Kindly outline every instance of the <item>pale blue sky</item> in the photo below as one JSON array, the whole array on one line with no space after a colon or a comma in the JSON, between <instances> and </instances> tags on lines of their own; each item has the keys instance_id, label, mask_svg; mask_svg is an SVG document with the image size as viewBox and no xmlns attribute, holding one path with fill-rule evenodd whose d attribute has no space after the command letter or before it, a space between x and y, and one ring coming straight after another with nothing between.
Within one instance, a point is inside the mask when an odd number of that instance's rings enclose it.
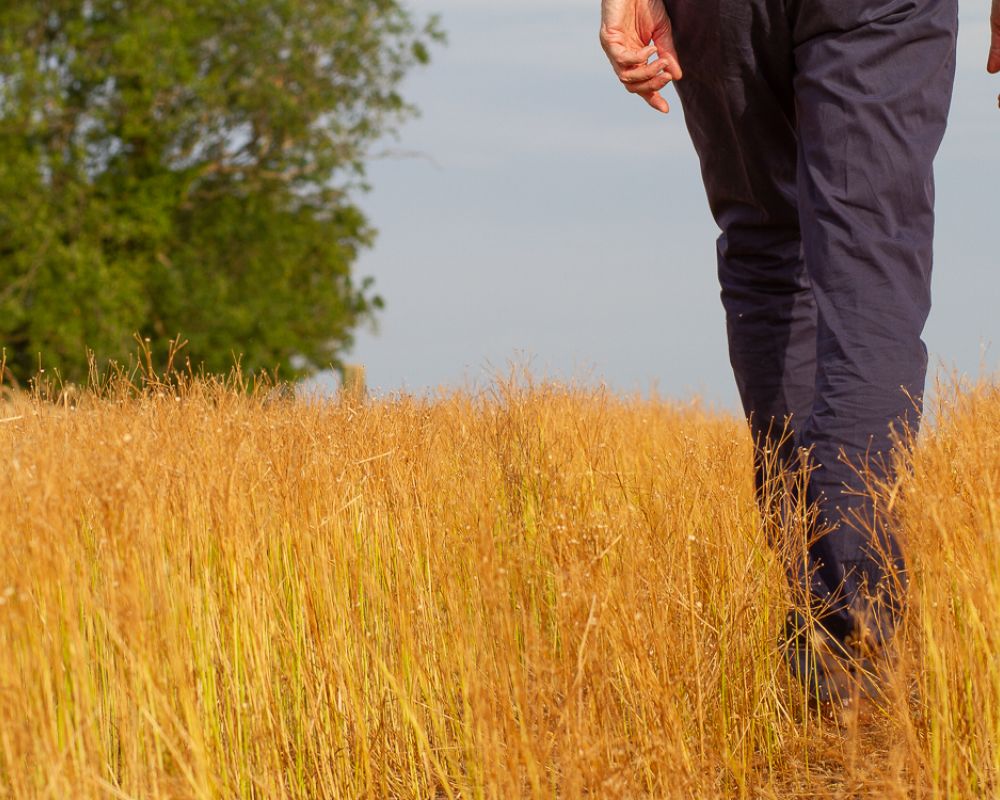
<instances>
[{"instance_id":1,"label":"pale blue sky","mask_svg":"<svg viewBox=\"0 0 1000 800\"><path fill-rule=\"evenodd\" d=\"M450 42L435 51L432 65L408 78L404 93L423 110L387 147L421 156L376 160L369 171L374 190L360 201L380 233L377 245L358 261L358 274L374 276L386 303L378 333L361 332L349 360L365 364L372 389L421 391L467 381L481 384L513 357L529 360L538 374L601 378L618 391L647 390L655 384L663 394L681 398L697 394L716 406L737 409L738 401L727 357L714 254L715 228L700 184L697 162L671 89L672 114L663 118L620 89L597 42L599 0L411 0L417 14L440 12ZM925 336L933 358L970 373L1000 364L994 347L1000 297L1000 111L996 110L1000 79L985 75L988 0L963 0L957 85L949 131L937 162L938 218L933 311Z\"/></svg>"}]
</instances>

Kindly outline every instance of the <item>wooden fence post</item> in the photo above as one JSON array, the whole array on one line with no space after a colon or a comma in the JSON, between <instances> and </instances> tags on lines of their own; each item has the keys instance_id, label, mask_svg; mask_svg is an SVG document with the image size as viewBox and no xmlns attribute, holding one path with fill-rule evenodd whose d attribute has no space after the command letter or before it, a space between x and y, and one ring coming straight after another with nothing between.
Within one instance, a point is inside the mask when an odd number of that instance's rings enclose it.
<instances>
[{"instance_id":1,"label":"wooden fence post","mask_svg":"<svg viewBox=\"0 0 1000 800\"><path fill-rule=\"evenodd\" d=\"M354 364L344 366L340 391L342 398L349 398L356 402L364 402L367 398L366 373L364 365Z\"/></svg>"}]
</instances>

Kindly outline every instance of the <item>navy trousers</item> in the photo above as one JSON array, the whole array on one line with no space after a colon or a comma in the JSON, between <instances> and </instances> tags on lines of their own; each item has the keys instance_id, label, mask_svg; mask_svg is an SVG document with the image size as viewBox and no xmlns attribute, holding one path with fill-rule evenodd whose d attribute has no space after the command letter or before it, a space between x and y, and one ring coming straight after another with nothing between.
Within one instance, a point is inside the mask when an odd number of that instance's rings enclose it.
<instances>
[{"instance_id":1,"label":"navy trousers","mask_svg":"<svg viewBox=\"0 0 1000 800\"><path fill-rule=\"evenodd\" d=\"M676 86L700 161L709 204L722 233L718 240L718 268L732 363L742 402L758 444L757 487L762 492L769 479L766 452L777 452L779 466L794 467L809 452L808 502L819 512L819 531L828 531L808 548L808 558L789 577L806 592L833 633L846 638L856 623L859 598L885 577L887 565L877 551L887 550L897 569L902 566L894 535L877 516L858 470L863 461L885 478L893 428L918 426L928 355L920 336L929 312L934 200L932 164L945 130L955 69L958 0L665 0L685 76ZM790 436L780 437L787 419Z\"/></svg>"}]
</instances>

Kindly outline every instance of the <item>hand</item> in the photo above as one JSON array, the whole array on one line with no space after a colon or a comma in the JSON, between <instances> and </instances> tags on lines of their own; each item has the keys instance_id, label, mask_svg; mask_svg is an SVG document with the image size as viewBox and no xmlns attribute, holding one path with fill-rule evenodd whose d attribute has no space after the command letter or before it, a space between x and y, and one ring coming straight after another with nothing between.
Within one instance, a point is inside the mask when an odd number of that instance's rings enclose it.
<instances>
[{"instance_id":1,"label":"hand","mask_svg":"<svg viewBox=\"0 0 1000 800\"><path fill-rule=\"evenodd\" d=\"M600 41L617 75L627 90L640 96L653 108L664 113L669 112L669 104L659 93L670 81L682 79L682 72L673 40L671 24L662 0L602 0L602 14ZM1000 0L993 0L995 10ZM1000 67L1000 52L996 56ZM648 62L655 53L656 60Z\"/></svg>"}]
</instances>

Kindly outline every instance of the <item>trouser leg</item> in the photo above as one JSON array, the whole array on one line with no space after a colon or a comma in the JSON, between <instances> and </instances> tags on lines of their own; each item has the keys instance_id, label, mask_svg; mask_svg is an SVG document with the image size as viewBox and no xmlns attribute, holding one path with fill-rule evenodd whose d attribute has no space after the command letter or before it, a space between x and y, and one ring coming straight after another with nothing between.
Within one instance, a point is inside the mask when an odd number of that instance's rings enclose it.
<instances>
[{"instance_id":1,"label":"trouser leg","mask_svg":"<svg viewBox=\"0 0 1000 800\"><path fill-rule=\"evenodd\" d=\"M779 15L759 13L778 3L729 3L718 0L665 0L675 27L677 48L687 76L677 85L691 137L698 153L711 210L722 232L718 242L718 274L726 317L730 358L745 413L749 418L755 441L755 483L762 510L768 511L764 492L775 470L792 465L797 422L805 422L811 413L815 372L815 305L802 253L796 197L796 140L790 50L790 31ZM772 39L784 42L784 47L774 47Z\"/></svg>"},{"instance_id":2,"label":"trouser leg","mask_svg":"<svg viewBox=\"0 0 1000 800\"><path fill-rule=\"evenodd\" d=\"M808 499L820 509L822 525L832 530L818 541L810 554L824 585L832 591L832 619L847 627L860 600L887 579L885 556L897 570L902 566L897 542L886 520L877 516L865 489L865 465L877 478L887 477L892 428L918 426L928 358L921 334L929 311L933 226L933 161L945 129L955 66L957 0L802 0L789 5L794 47L794 80L798 141L798 197L804 253L817 308L817 376L813 410L801 433L801 445L810 448L815 469L809 480Z\"/></svg>"}]
</instances>

